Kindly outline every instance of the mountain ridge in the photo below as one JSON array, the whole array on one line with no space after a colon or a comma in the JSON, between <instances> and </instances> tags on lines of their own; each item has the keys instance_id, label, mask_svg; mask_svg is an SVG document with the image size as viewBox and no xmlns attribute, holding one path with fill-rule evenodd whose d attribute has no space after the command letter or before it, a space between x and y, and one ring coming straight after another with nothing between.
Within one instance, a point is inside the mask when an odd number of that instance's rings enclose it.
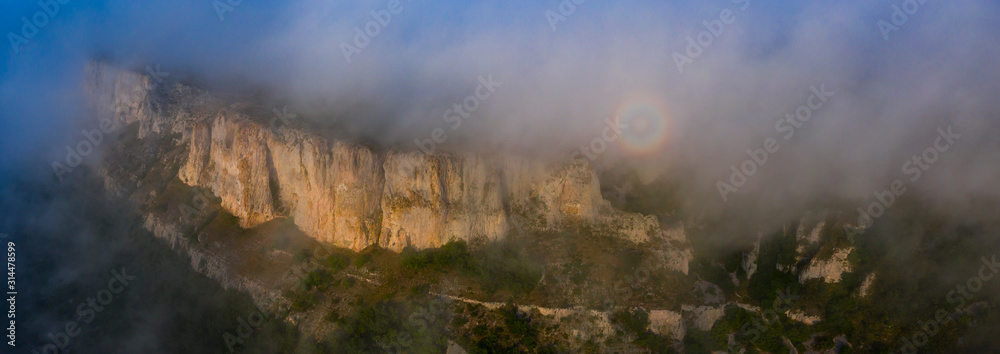
<instances>
[{"instance_id":1,"label":"mountain ridge","mask_svg":"<svg viewBox=\"0 0 1000 354\"><path fill-rule=\"evenodd\" d=\"M639 243L662 234L661 226L655 217L617 210L601 196L599 180L593 168L580 159L557 165L508 155L490 156L389 150L380 152L359 144L325 138L284 125L264 125L265 118L238 111L236 105L229 106L204 91L177 83L166 87L150 77L94 61L87 66L88 88L97 112L112 116L116 124L138 123L137 138L142 139L155 134L178 134L189 152L177 176L187 185L207 188L222 199L222 207L239 218L240 227L249 228L280 217L290 217L304 233L321 242L358 251L372 245L399 252L406 247L435 248L453 240L501 240L514 229L557 230L567 223L584 223L604 232Z\"/></svg>"}]
</instances>

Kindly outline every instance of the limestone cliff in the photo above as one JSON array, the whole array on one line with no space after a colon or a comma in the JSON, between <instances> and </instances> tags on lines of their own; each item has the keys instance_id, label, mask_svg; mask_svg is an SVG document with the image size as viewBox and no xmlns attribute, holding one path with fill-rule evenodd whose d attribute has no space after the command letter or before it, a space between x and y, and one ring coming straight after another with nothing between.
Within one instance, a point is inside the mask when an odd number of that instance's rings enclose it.
<instances>
[{"instance_id":1,"label":"limestone cliff","mask_svg":"<svg viewBox=\"0 0 1000 354\"><path fill-rule=\"evenodd\" d=\"M223 112L214 120L212 126L206 180L201 182L222 199L222 206L239 218L241 227L252 227L276 217L269 182L268 161L271 157L268 151L266 141L268 133L255 124Z\"/></svg>"},{"instance_id":2,"label":"limestone cliff","mask_svg":"<svg viewBox=\"0 0 1000 354\"><path fill-rule=\"evenodd\" d=\"M90 92L94 93L94 109L113 118L118 127L133 123L139 123L138 137L142 138L150 134L161 132L161 124L164 120L161 101L156 98L154 91L156 86L152 79L144 75L132 72L124 71L98 63L89 63L86 69L86 73Z\"/></svg>"},{"instance_id":3,"label":"limestone cliff","mask_svg":"<svg viewBox=\"0 0 1000 354\"><path fill-rule=\"evenodd\" d=\"M494 161L471 155L458 156L438 155L430 156L418 153L406 153L390 152L384 165L386 179L381 201L383 210L380 246L390 249L400 249L408 245L419 248L436 247L452 239L484 238L494 240L506 236L508 220L503 203L504 199L500 187L500 173Z\"/></svg>"},{"instance_id":4,"label":"limestone cliff","mask_svg":"<svg viewBox=\"0 0 1000 354\"><path fill-rule=\"evenodd\" d=\"M852 272L853 266L848 260L848 256L854 251L853 247L844 249L836 249L835 253L828 259L823 259L813 258L807 267L799 273L799 281L804 282L810 279L821 279L827 283L833 283L840 282L844 273Z\"/></svg>"},{"instance_id":5,"label":"limestone cliff","mask_svg":"<svg viewBox=\"0 0 1000 354\"><path fill-rule=\"evenodd\" d=\"M615 210L601 195L597 174L583 161L551 164L515 157L397 151L376 152L366 146L340 141L331 141L303 131L268 124L268 116L237 105L228 106L200 90L179 84L162 87L146 76L100 64L88 65L89 88L97 111L113 116L118 123L139 125L138 139L154 134L179 134L187 149L187 158L176 175L185 184L208 188L221 199L222 207L238 218L241 227L250 228L276 218L289 217L302 232L321 242L357 250L373 245L397 251L407 247L436 248L452 240L501 239L513 231L555 230L570 224L585 225L599 233L644 242L662 233L655 217Z\"/></svg>"}]
</instances>

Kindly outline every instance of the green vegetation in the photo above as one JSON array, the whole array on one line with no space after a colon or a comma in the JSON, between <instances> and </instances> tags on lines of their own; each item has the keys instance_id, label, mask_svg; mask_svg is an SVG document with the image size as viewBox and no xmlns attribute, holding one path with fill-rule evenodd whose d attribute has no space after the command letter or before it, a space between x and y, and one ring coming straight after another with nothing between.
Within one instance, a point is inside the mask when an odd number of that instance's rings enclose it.
<instances>
[{"instance_id":1,"label":"green vegetation","mask_svg":"<svg viewBox=\"0 0 1000 354\"><path fill-rule=\"evenodd\" d=\"M354 317L344 320L344 324L333 337L345 352L370 353L379 352L410 353L443 353L447 347L447 337L444 331L449 320L448 316L438 313L441 309L431 300L425 299L421 302L404 302L392 300L363 305Z\"/></svg>"},{"instance_id":2,"label":"green vegetation","mask_svg":"<svg viewBox=\"0 0 1000 354\"><path fill-rule=\"evenodd\" d=\"M794 238L778 234L766 238L761 242L757 270L750 279L747 291L754 302L766 308L772 304L779 291L787 291L797 295L802 293L802 286L795 275L778 270L776 265L789 265L794 263L796 246Z\"/></svg>"},{"instance_id":3,"label":"green vegetation","mask_svg":"<svg viewBox=\"0 0 1000 354\"><path fill-rule=\"evenodd\" d=\"M541 277L541 266L525 257L521 251L507 243L488 243L476 251L470 252L465 240L452 241L437 249L429 249L418 251L408 248L401 253L401 268L410 273L429 271L438 272L455 271L480 283L484 291L488 294L505 291L515 296L524 295L533 289Z\"/></svg>"},{"instance_id":4,"label":"green vegetation","mask_svg":"<svg viewBox=\"0 0 1000 354\"><path fill-rule=\"evenodd\" d=\"M536 286L541 277L542 270L541 265L525 256L521 251L509 243L492 243L486 245L483 249L476 252L473 260L470 264L470 273L481 282L484 291L491 294L498 291L506 291L516 296L528 293Z\"/></svg>"},{"instance_id":5,"label":"green vegetation","mask_svg":"<svg viewBox=\"0 0 1000 354\"><path fill-rule=\"evenodd\" d=\"M734 332L737 343L742 343L757 339L757 336L749 332L752 329L756 329L754 323L760 323L761 319L757 316L741 308L734 306L730 306L725 309L725 313L724 317L715 323L710 332L712 340L715 346L724 348L728 347L728 335Z\"/></svg>"},{"instance_id":6,"label":"green vegetation","mask_svg":"<svg viewBox=\"0 0 1000 354\"><path fill-rule=\"evenodd\" d=\"M310 311L334 293L353 293L353 297L336 298L338 310L324 312L324 319L339 326L338 338L331 337L326 344L347 343L342 349L348 352L390 351L409 352L442 352L441 338L455 338L470 352L544 352L572 341L562 325L556 332L541 318L517 310L515 306L458 315L428 316L426 306L408 301L435 291L444 277L457 279L463 296L486 301L512 300L554 308L576 305L564 299L591 296L586 291L620 281L643 291L629 294L613 305L664 308L680 303L690 303L690 283L699 277L721 287L726 298L770 309L779 290L803 296L791 304L794 309L824 318L819 324L808 326L780 314L769 320L735 306L726 307L724 316L708 332L690 329L683 343L687 352L730 350L729 336L749 352L787 352L786 337L802 353L805 341L814 340L814 349L832 349L834 337L844 333L859 352L884 352L898 349L904 337L912 336L938 309L955 310L944 298L952 284L940 284L940 279L963 278L978 271L970 268L950 275L936 268L942 264L953 268L956 259L968 261L972 267L983 251L957 236L938 238L938 233L960 233L970 231L953 225L935 226L937 221L913 224L915 240L903 246L889 242L888 230L905 234L908 229L888 217L879 221L880 228L870 229L862 236L852 239L833 221L823 230L823 242L806 250L806 257L828 258L835 250L853 246L848 259L856 271L844 274L841 282L830 284L815 280L800 285L796 276L777 267L795 265L797 244L793 235L778 231L761 242L757 270L749 280L734 286L729 274L744 275L740 262L745 248L735 247L715 236L734 231L705 227L690 234L695 253L691 276L665 277L666 271L639 272L652 256L648 249L620 242L589 225L568 225L563 232L513 233L506 241L469 245L463 241L450 242L438 249L406 249L400 254L375 249L362 252L313 253L277 238L274 246L291 251L296 262L323 264L323 268L306 273L295 292L288 293L294 311ZM670 352L671 339L648 332L648 312L637 309L616 311L610 318L618 333L609 342L584 344L594 351L627 337L635 345L653 352ZM943 327L921 351L940 351L954 346L955 339L962 336L976 317L965 316ZM625 198L629 210L646 212L671 210L670 201L640 201L648 195L640 189ZM382 286L338 274L352 265L377 269ZM868 298L855 296L865 276L876 271L879 279ZM543 258L547 264L546 284L562 280L558 285L571 287L564 294L545 286L535 290L542 273ZM516 217L537 217L532 207L513 205L510 212ZM214 223L236 225L238 219L223 211ZM613 309L622 307L604 307L588 297L584 306L593 309ZM669 297L661 294L673 290L683 294ZM927 274L927 279L915 279L911 274ZM544 207L535 195L535 204Z\"/></svg>"},{"instance_id":7,"label":"green vegetation","mask_svg":"<svg viewBox=\"0 0 1000 354\"><path fill-rule=\"evenodd\" d=\"M312 253L311 250L307 249L301 249L294 253L293 260L294 261L298 263L307 262L312 257Z\"/></svg>"},{"instance_id":8,"label":"green vegetation","mask_svg":"<svg viewBox=\"0 0 1000 354\"><path fill-rule=\"evenodd\" d=\"M710 353L717 350L723 350L725 347L719 347L713 340L710 332L706 331L702 331L695 328L689 328L686 333L686 335L683 340L683 344L686 352L697 353Z\"/></svg>"},{"instance_id":9,"label":"green vegetation","mask_svg":"<svg viewBox=\"0 0 1000 354\"><path fill-rule=\"evenodd\" d=\"M292 311L299 312L306 311L312 308L317 304L319 298L318 293L310 291L293 290L285 292L285 296L290 299L292 303L291 308Z\"/></svg>"},{"instance_id":10,"label":"green vegetation","mask_svg":"<svg viewBox=\"0 0 1000 354\"><path fill-rule=\"evenodd\" d=\"M530 317L521 315L516 306L509 304L501 308L500 312L503 317L505 325L510 334L520 342L524 346L528 348L535 348L538 343L538 329L532 323Z\"/></svg>"},{"instance_id":11,"label":"green vegetation","mask_svg":"<svg viewBox=\"0 0 1000 354\"><path fill-rule=\"evenodd\" d=\"M331 254L326 259L326 264L330 269L334 273L338 272L346 268L350 265L350 256L343 254Z\"/></svg>"},{"instance_id":12,"label":"green vegetation","mask_svg":"<svg viewBox=\"0 0 1000 354\"><path fill-rule=\"evenodd\" d=\"M672 343L669 338L655 334L647 330L650 324L647 311L637 308L632 310L626 309L617 311L610 316L610 321L620 332L629 334L635 337L633 344L652 350L654 352L667 352Z\"/></svg>"},{"instance_id":13,"label":"green vegetation","mask_svg":"<svg viewBox=\"0 0 1000 354\"><path fill-rule=\"evenodd\" d=\"M333 280L333 278L329 271L325 269L318 269L308 273L304 279L303 278L304 287L307 291L315 288L321 290L325 290Z\"/></svg>"},{"instance_id":14,"label":"green vegetation","mask_svg":"<svg viewBox=\"0 0 1000 354\"><path fill-rule=\"evenodd\" d=\"M770 318L764 318L757 314L752 313L736 306L730 306L726 308L724 317L715 323L710 332L712 345L716 348L726 348L730 350L745 348L752 352L787 352L788 348L784 341L786 337L801 350L805 350L801 343L808 340L812 331L806 326L791 322L784 314L772 314ZM730 348L729 337L732 333L734 342Z\"/></svg>"},{"instance_id":15,"label":"green vegetation","mask_svg":"<svg viewBox=\"0 0 1000 354\"><path fill-rule=\"evenodd\" d=\"M578 259L574 259L566 264L565 268L569 275L569 279L574 285L583 286L587 279L591 277L591 274L594 264L590 263L584 263Z\"/></svg>"},{"instance_id":16,"label":"green vegetation","mask_svg":"<svg viewBox=\"0 0 1000 354\"><path fill-rule=\"evenodd\" d=\"M518 311L517 307L512 304L508 304L498 310L499 314L499 321L491 321L489 325L480 325L473 329L472 334L473 347L467 348L470 353L502 353L525 352L553 353L557 351L550 345L541 346L540 338L541 324L534 320L529 316Z\"/></svg>"},{"instance_id":17,"label":"green vegetation","mask_svg":"<svg viewBox=\"0 0 1000 354\"><path fill-rule=\"evenodd\" d=\"M365 253L360 255L354 259L354 264L356 268L362 268L372 260L372 257L370 253Z\"/></svg>"},{"instance_id":18,"label":"green vegetation","mask_svg":"<svg viewBox=\"0 0 1000 354\"><path fill-rule=\"evenodd\" d=\"M449 242L440 248L417 251L409 247L403 250L401 263L403 269L414 271L419 271L430 268L436 270L452 267L456 267L459 269L468 269L470 255L468 249L466 242L461 240Z\"/></svg>"}]
</instances>

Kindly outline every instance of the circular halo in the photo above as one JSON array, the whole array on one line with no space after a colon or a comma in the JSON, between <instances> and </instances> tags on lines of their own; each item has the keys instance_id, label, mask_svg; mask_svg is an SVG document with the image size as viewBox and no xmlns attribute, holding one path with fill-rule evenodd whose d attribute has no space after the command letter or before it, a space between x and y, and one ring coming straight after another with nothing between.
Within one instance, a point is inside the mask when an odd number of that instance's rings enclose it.
<instances>
[{"instance_id":1,"label":"circular halo","mask_svg":"<svg viewBox=\"0 0 1000 354\"><path fill-rule=\"evenodd\" d=\"M623 125L621 137L617 142L627 155L640 157L652 155L660 151L660 149L668 140L669 122L665 110L648 100L633 100L625 103L617 110L616 119Z\"/></svg>"}]
</instances>

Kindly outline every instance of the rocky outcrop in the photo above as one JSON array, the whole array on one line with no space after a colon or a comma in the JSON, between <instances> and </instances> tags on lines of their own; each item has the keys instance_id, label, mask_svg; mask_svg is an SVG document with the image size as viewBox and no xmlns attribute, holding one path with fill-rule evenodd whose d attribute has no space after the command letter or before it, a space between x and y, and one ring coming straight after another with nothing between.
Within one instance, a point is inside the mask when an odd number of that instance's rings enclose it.
<instances>
[{"instance_id":1,"label":"rocky outcrop","mask_svg":"<svg viewBox=\"0 0 1000 354\"><path fill-rule=\"evenodd\" d=\"M852 266L847 257L854 251L853 247L844 249L836 249L833 254L829 259L823 259L815 258L810 262L808 266L799 273L799 281L804 282L810 279L821 279L827 283L835 283L841 281L843 273L852 271Z\"/></svg>"},{"instance_id":2,"label":"rocky outcrop","mask_svg":"<svg viewBox=\"0 0 1000 354\"><path fill-rule=\"evenodd\" d=\"M187 162L181 168L178 173L179 179L186 184L191 185L202 185L202 175L207 169L209 162L209 152L211 149L211 131L208 125L204 123L198 123L193 125L189 137L189 145Z\"/></svg>"},{"instance_id":3,"label":"rocky outcrop","mask_svg":"<svg viewBox=\"0 0 1000 354\"><path fill-rule=\"evenodd\" d=\"M163 88L146 76L100 64L88 65L91 92L98 112L113 116L117 123L139 125L138 138L164 133L180 134L188 156L176 175L185 184L208 188L221 199L222 207L238 218L240 227L251 228L276 218L289 217L301 231L320 242L357 250L374 245L400 252L404 247L434 248L453 240L496 240L507 236L513 229L530 231L559 229L574 223L599 233L643 243L662 233L655 217L615 210L600 194L600 184L594 170L582 160L551 164L508 156L485 156L397 151L376 152L362 145L326 139L284 126L276 127L249 105L225 105L200 90L178 84ZM686 261L676 264L686 273Z\"/></svg>"},{"instance_id":4,"label":"rocky outcrop","mask_svg":"<svg viewBox=\"0 0 1000 354\"><path fill-rule=\"evenodd\" d=\"M789 317L789 319L808 325L813 325L817 323L823 319L818 316L812 316L808 315L801 311L797 310L792 310L790 309L785 312L785 315Z\"/></svg>"},{"instance_id":5,"label":"rocky outcrop","mask_svg":"<svg viewBox=\"0 0 1000 354\"><path fill-rule=\"evenodd\" d=\"M776 263L776 269L797 276L800 283L804 283L811 279L819 279L827 283L836 283L841 281L844 273L854 272L854 267L848 258L855 249L852 245L853 239L850 233L851 226L843 223L838 214L832 215L827 212L808 213L797 222L783 227L783 234L779 237L794 237L796 246L793 264ZM748 256L744 254L744 269L750 274L747 264ZM837 234L839 228L846 232L846 237ZM757 249L755 258L759 256L759 242L753 246ZM789 233L793 228L795 233Z\"/></svg>"},{"instance_id":6,"label":"rocky outcrop","mask_svg":"<svg viewBox=\"0 0 1000 354\"><path fill-rule=\"evenodd\" d=\"M255 303L264 308L273 310L281 308L287 308L289 301L282 296L279 291L263 284L259 279L253 279L242 275L232 262L206 248L193 245L177 228L175 224L162 220L160 216L149 214L142 219L144 227L175 250L182 252L190 258L191 267L197 271L219 282L220 285L227 289L233 289L245 292L251 295Z\"/></svg>"},{"instance_id":7,"label":"rocky outcrop","mask_svg":"<svg viewBox=\"0 0 1000 354\"><path fill-rule=\"evenodd\" d=\"M747 280L750 280L757 271L758 263L758 259L760 252L760 246L763 235L759 233L752 247L747 251L743 253L741 261L741 266L744 271Z\"/></svg>"},{"instance_id":8,"label":"rocky outcrop","mask_svg":"<svg viewBox=\"0 0 1000 354\"><path fill-rule=\"evenodd\" d=\"M333 174L330 178L333 182L333 213L334 239L330 241L320 238L318 240L353 249L360 249L376 243L382 230L380 228L384 213L380 202L384 183L382 159L367 148L338 142L333 144ZM296 208L296 215L309 213L312 208ZM315 229L322 227L321 219L316 221ZM305 231L311 236L319 232Z\"/></svg>"},{"instance_id":9,"label":"rocky outcrop","mask_svg":"<svg viewBox=\"0 0 1000 354\"><path fill-rule=\"evenodd\" d=\"M134 72L124 71L99 63L92 63L87 64L85 72L89 87L89 91L93 93L95 111L111 117L116 126L122 126L133 123L139 123L138 137L142 138L149 135L162 132L167 117L163 116L163 105L154 92L157 87L156 83L150 77Z\"/></svg>"},{"instance_id":10,"label":"rocky outcrop","mask_svg":"<svg viewBox=\"0 0 1000 354\"><path fill-rule=\"evenodd\" d=\"M453 239L484 238L488 240L496 240L506 235L508 220L503 203L505 199L501 190L500 174L494 161L472 155L456 156L429 156L419 153L390 153L384 165L386 181L382 196L383 219L381 247L392 249L400 249L408 245L418 248L436 247Z\"/></svg>"},{"instance_id":11,"label":"rocky outcrop","mask_svg":"<svg viewBox=\"0 0 1000 354\"><path fill-rule=\"evenodd\" d=\"M858 291L857 296L862 298L867 297L870 293L872 285L873 286L876 279L876 273L871 273L866 276L861 285Z\"/></svg>"},{"instance_id":12,"label":"rocky outcrop","mask_svg":"<svg viewBox=\"0 0 1000 354\"><path fill-rule=\"evenodd\" d=\"M716 322L724 316L726 305L716 306L698 306L682 305L682 311L684 317L690 321L692 327L704 331L710 331Z\"/></svg>"},{"instance_id":13,"label":"rocky outcrop","mask_svg":"<svg viewBox=\"0 0 1000 354\"><path fill-rule=\"evenodd\" d=\"M240 219L240 226L246 228L253 227L276 217L270 186L268 161L271 157L266 144L268 133L259 126L228 112L221 112L212 124L208 163L202 183L222 199L222 206Z\"/></svg>"},{"instance_id":14,"label":"rocky outcrop","mask_svg":"<svg viewBox=\"0 0 1000 354\"><path fill-rule=\"evenodd\" d=\"M661 250L654 250L660 263L658 264L663 268L680 272L686 275L689 274L689 266L694 257L693 252L682 222L676 224L667 226L660 233L661 238L666 241L666 246Z\"/></svg>"},{"instance_id":15,"label":"rocky outcrop","mask_svg":"<svg viewBox=\"0 0 1000 354\"><path fill-rule=\"evenodd\" d=\"M668 336L678 341L682 341L686 334L686 329L684 325L683 316L679 313L667 310L650 310L649 313L648 318L650 322L649 329L652 332L661 335Z\"/></svg>"},{"instance_id":16,"label":"rocky outcrop","mask_svg":"<svg viewBox=\"0 0 1000 354\"><path fill-rule=\"evenodd\" d=\"M377 201L383 185L381 160L369 150L362 147L339 143L331 144L322 139L286 129L280 129L275 133L268 135L267 144L271 153L269 161L271 191L281 215L292 218L297 226L305 233L320 241L346 248L360 249L376 242L380 231L378 221L381 216L381 208Z\"/></svg>"},{"instance_id":17,"label":"rocky outcrop","mask_svg":"<svg viewBox=\"0 0 1000 354\"><path fill-rule=\"evenodd\" d=\"M797 256L797 262L801 261L806 254L807 249L819 243L820 243L823 230L826 225L825 215L821 214L817 216L808 214L800 220L795 236L797 244L796 252Z\"/></svg>"}]
</instances>

